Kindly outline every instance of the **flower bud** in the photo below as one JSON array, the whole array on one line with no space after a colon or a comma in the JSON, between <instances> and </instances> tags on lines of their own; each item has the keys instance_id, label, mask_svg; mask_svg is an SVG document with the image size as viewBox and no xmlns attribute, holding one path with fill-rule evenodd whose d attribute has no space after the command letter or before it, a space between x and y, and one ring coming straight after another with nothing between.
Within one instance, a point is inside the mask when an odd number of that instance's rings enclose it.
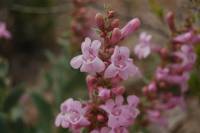
<instances>
[{"instance_id":1,"label":"flower bud","mask_svg":"<svg viewBox=\"0 0 200 133\"><path fill-rule=\"evenodd\" d=\"M100 114L97 115L97 120L100 122L104 122L106 120L104 116Z\"/></svg>"},{"instance_id":2,"label":"flower bud","mask_svg":"<svg viewBox=\"0 0 200 133\"><path fill-rule=\"evenodd\" d=\"M103 88L99 88L99 92L98 95L102 100L106 100L110 98L111 94L111 91L107 89Z\"/></svg>"},{"instance_id":3,"label":"flower bud","mask_svg":"<svg viewBox=\"0 0 200 133\"><path fill-rule=\"evenodd\" d=\"M105 24L104 23L104 18L102 14L101 13L97 13L95 17L95 20L97 25L100 29L104 29Z\"/></svg>"},{"instance_id":4,"label":"flower bud","mask_svg":"<svg viewBox=\"0 0 200 133\"><path fill-rule=\"evenodd\" d=\"M153 83L149 84L148 89L148 91L153 92L155 92L157 90L156 83L155 82L151 82Z\"/></svg>"},{"instance_id":5,"label":"flower bud","mask_svg":"<svg viewBox=\"0 0 200 133\"><path fill-rule=\"evenodd\" d=\"M141 23L139 19L137 18L135 18L133 19L126 24L121 30L122 34L122 38L126 38L127 37L139 28Z\"/></svg>"},{"instance_id":6,"label":"flower bud","mask_svg":"<svg viewBox=\"0 0 200 133\"><path fill-rule=\"evenodd\" d=\"M89 74L86 78L87 85L89 93L90 94L92 94L94 87L95 89L96 83L96 77L94 77L90 75Z\"/></svg>"},{"instance_id":7,"label":"flower bud","mask_svg":"<svg viewBox=\"0 0 200 133\"><path fill-rule=\"evenodd\" d=\"M116 87L112 89L112 93L116 95L123 95L125 91L125 88L121 86L120 87Z\"/></svg>"},{"instance_id":8,"label":"flower bud","mask_svg":"<svg viewBox=\"0 0 200 133\"><path fill-rule=\"evenodd\" d=\"M122 36L120 29L119 28L115 28L112 33L111 39L111 43L114 44L121 40L121 34Z\"/></svg>"},{"instance_id":9,"label":"flower bud","mask_svg":"<svg viewBox=\"0 0 200 133\"><path fill-rule=\"evenodd\" d=\"M166 21L171 31L175 31L175 26L174 17L174 13L172 12L168 12L166 16Z\"/></svg>"},{"instance_id":10,"label":"flower bud","mask_svg":"<svg viewBox=\"0 0 200 133\"><path fill-rule=\"evenodd\" d=\"M120 23L119 19L114 19L111 23L111 27L114 28L115 28L119 27L119 23Z\"/></svg>"}]
</instances>

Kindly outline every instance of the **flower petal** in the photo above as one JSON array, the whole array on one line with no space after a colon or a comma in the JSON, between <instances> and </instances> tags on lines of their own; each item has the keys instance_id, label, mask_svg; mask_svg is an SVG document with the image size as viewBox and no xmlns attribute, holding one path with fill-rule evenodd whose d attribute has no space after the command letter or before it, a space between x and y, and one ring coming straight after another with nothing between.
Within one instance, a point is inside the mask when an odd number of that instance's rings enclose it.
<instances>
[{"instance_id":1,"label":"flower petal","mask_svg":"<svg viewBox=\"0 0 200 133\"><path fill-rule=\"evenodd\" d=\"M110 64L106 70L105 69L104 77L106 78L110 78L114 77L118 74L118 70L112 63L111 66Z\"/></svg>"},{"instance_id":2,"label":"flower petal","mask_svg":"<svg viewBox=\"0 0 200 133\"><path fill-rule=\"evenodd\" d=\"M78 56L72 58L70 62L70 65L75 69L81 68L79 67L81 66L83 62L82 55L78 55Z\"/></svg>"}]
</instances>

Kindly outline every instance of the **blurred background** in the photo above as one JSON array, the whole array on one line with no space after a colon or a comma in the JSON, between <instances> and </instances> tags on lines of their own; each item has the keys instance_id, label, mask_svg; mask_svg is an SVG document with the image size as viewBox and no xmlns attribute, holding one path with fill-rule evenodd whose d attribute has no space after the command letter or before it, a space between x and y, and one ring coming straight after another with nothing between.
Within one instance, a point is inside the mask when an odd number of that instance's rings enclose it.
<instances>
[{"instance_id":1,"label":"blurred background","mask_svg":"<svg viewBox=\"0 0 200 133\"><path fill-rule=\"evenodd\" d=\"M132 35L131 38L123 43L131 48L138 40L138 36L140 32L145 31L152 34L154 42L161 45L167 45L169 42L170 33L164 20L164 16L167 11L172 11L176 13L177 27L183 25L183 21L190 16L194 20L194 25L200 30L200 0L0 0L0 22L5 22L12 37L9 39L0 39L0 133L66 133L68 129L63 129L55 128L54 123L55 117L59 110L59 106L65 99L72 97L79 99L86 99L88 98L85 80L85 74L71 68L69 64L70 59L75 55L80 52L80 44L87 35L95 39L95 31L93 27L95 28L94 17L97 12L105 12L107 8L115 10L118 16L121 20L121 26L133 17L138 17L142 20L142 25L139 31ZM171 122L169 129L164 129L150 125L147 130L135 132L166 133L200 133L200 105L199 101L200 95L200 57L199 57L192 73L189 83L190 89L187 95L187 110L183 112L179 110L175 110L168 115ZM140 67L142 72L146 74L146 77L151 77L160 59L153 55L141 63L142 62L136 62ZM125 83L130 92L140 90L146 83L139 79L132 79ZM200 56L200 47L198 46L196 50L199 56Z\"/></svg>"}]
</instances>

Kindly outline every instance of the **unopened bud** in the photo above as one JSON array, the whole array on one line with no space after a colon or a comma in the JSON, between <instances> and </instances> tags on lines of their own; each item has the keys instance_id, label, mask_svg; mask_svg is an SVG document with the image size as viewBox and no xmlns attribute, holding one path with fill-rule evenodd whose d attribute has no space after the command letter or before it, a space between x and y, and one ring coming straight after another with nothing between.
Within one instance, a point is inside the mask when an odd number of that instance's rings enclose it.
<instances>
[{"instance_id":1,"label":"unopened bud","mask_svg":"<svg viewBox=\"0 0 200 133\"><path fill-rule=\"evenodd\" d=\"M123 95L125 91L125 88L121 86L119 87L117 87L112 89L112 93L116 95Z\"/></svg>"},{"instance_id":2,"label":"unopened bud","mask_svg":"<svg viewBox=\"0 0 200 133\"><path fill-rule=\"evenodd\" d=\"M99 114L97 116L97 120L100 122L104 122L105 121L105 117L103 115Z\"/></svg>"},{"instance_id":3,"label":"unopened bud","mask_svg":"<svg viewBox=\"0 0 200 133\"><path fill-rule=\"evenodd\" d=\"M101 29L105 28L104 27L104 18L102 14L101 13L97 13L95 17L95 19L97 26Z\"/></svg>"},{"instance_id":4,"label":"unopened bud","mask_svg":"<svg viewBox=\"0 0 200 133\"><path fill-rule=\"evenodd\" d=\"M167 49L165 48L161 48L160 50L160 54L163 58L167 58L169 54Z\"/></svg>"},{"instance_id":5,"label":"unopened bud","mask_svg":"<svg viewBox=\"0 0 200 133\"><path fill-rule=\"evenodd\" d=\"M121 40L121 36L122 36L121 32L119 28L115 28L112 33L111 39L111 43L114 44Z\"/></svg>"},{"instance_id":6,"label":"unopened bud","mask_svg":"<svg viewBox=\"0 0 200 133\"><path fill-rule=\"evenodd\" d=\"M135 18L133 19L126 24L122 29L121 31L122 33L122 38L126 38L127 37L139 28L141 23L139 19L137 18Z\"/></svg>"},{"instance_id":7,"label":"unopened bud","mask_svg":"<svg viewBox=\"0 0 200 133\"><path fill-rule=\"evenodd\" d=\"M96 78L90 75L89 74L86 78L87 85L89 93L89 94L93 94L92 93L96 85Z\"/></svg>"},{"instance_id":8,"label":"unopened bud","mask_svg":"<svg viewBox=\"0 0 200 133\"><path fill-rule=\"evenodd\" d=\"M166 21L171 31L175 31L175 26L174 17L174 13L172 12L168 12L166 16Z\"/></svg>"},{"instance_id":9,"label":"unopened bud","mask_svg":"<svg viewBox=\"0 0 200 133\"><path fill-rule=\"evenodd\" d=\"M114 19L111 23L111 27L114 28L120 27L119 26L120 22L119 19Z\"/></svg>"}]
</instances>

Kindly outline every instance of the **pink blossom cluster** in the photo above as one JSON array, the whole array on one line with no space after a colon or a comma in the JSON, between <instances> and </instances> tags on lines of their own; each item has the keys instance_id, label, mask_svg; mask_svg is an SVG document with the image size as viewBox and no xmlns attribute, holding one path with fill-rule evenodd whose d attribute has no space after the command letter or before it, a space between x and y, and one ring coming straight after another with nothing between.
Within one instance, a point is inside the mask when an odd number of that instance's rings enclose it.
<instances>
[{"instance_id":1,"label":"pink blossom cluster","mask_svg":"<svg viewBox=\"0 0 200 133\"><path fill-rule=\"evenodd\" d=\"M175 27L172 17L173 13L169 13L167 17L167 21L169 26L174 34L176 33L176 35L172 37L171 46L168 48L159 48L158 52L162 61L161 64L157 68L153 79L150 84L144 87L143 91L147 100L150 105L143 107L144 112L146 115L148 122L159 124L165 126L168 124L166 119L163 114L168 110L170 110L178 106L182 108L185 106L184 97L185 94L188 89L188 83L190 72L191 72L196 60L196 55L193 48L195 44L200 42L200 37L199 39L200 34L197 34L192 27L182 33L178 32Z\"/></svg>"},{"instance_id":2,"label":"pink blossom cluster","mask_svg":"<svg viewBox=\"0 0 200 133\"><path fill-rule=\"evenodd\" d=\"M130 51L127 47L123 46L118 46L121 40L125 39L133 33L139 27L140 23L139 19L135 18L126 24L123 28L119 28L119 19L114 18L115 14L114 11L108 11L105 17L102 14L98 13L95 18L97 26L100 32L101 40L92 40L88 37L82 42L81 47L82 54L81 54L71 59L70 65L75 69L80 69L81 72L85 72L88 74L86 78L90 99L89 101L81 102L70 98L61 104L60 112L55 120L55 124L57 127L60 126L64 128L70 128L72 132L80 132L83 128L88 130L91 133L129 133L128 128L134 124L135 120L139 113L137 107L139 103L139 98L134 95L130 95L125 98L125 89L121 83L123 81L128 79L128 78L139 74L139 71L136 65L134 65L133 60L130 56Z\"/></svg>"},{"instance_id":3,"label":"pink blossom cluster","mask_svg":"<svg viewBox=\"0 0 200 133\"><path fill-rule=\"evenodd\" d=\"M171 45L167 47L162 47L152 43L152 35L145 32L142 32L139 37L139 41L133 50L138 59L143 59L148 57L151 53L153 51L159 55L161 62L156 69L152 79L142 90L142 103L136 95L127 95L126 90L122 83L124 81L131 77L140 75L141 74L137 66L133 62L133 60L130 56L131 52L128 47L122 46L121 41L126 39L140 27L140 21L138 18L134 18L127 23L124 27L120 28L119 23L119 19L115 18L115 12L111 10L104 15L97 13L95 17L95 20L98 30L99 39L93 40L88 37L87 36L81 45L81 53L71 59L70 64L73 68L81 71L87 73L86 79L89 97L88 101L81 102L70 98L61 104L60 111L55 121L55 125L58 127L69 128L72 132L77 133L81 132L82 129L87 129L88 132L93 133L129 133L129 127L135 123L139 124L150 123L154 123L165 126L168 124L166 119L163 114L167 111L179 107L184 108L185 106L184 96L188 89L188 82L190 74L194 66L196 59L196 55L194 49L195 44L200 43L200 35L192 26L187 28L186 30L177 30L175 24L173 14L171 12L167 14L167 23L172 33ZM137 116L141 114L139 118Z\"/></svg>"}]
</instances>

